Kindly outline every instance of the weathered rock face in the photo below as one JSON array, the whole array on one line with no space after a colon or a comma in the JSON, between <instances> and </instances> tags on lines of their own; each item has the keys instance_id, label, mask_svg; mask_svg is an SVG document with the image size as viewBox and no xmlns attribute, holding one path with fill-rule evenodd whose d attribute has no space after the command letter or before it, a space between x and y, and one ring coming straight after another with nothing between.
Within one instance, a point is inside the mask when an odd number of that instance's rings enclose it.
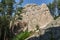
<instances>
[{"instance_id":1,"label":"weathered rock face","mask_svg":"<svg viewBox=\"0 0 60 40\"><path fill-rule=\"evenodd\" d=\"M40 28L43 29L47 26L45 25L48 25L53 19L53 17L52 17L48 8L46 4L41 4L43 5L38 6L35 4L29 4L25 6L23 10L23 13L21 15L23 16L22 19L23 17L22 21L25 21L27 23L28 31L33 31L37 30L37 25L40 30Z\"/></svg>"},{"instance_id":2,"label":"weathered rock face","mask_svg":"<svg viewBox=\"0 0 60 40\"><path fill-rule=\"evenodd\" d=\"M12 33L12 34L16 35L21 32L22 32L27 29L26 24L27 26L27 23L20 20L15 20L13 24L11 20L11 22L12 24L10 28Z\"/></svg>"},{"instance_id":3,"label":"weathered rock face","mask_svg":"<svg viewBox=\"0 0 60 40\"><path fill-rule=\"evenodd\" d=\"M60 17L58 18L55 20L54 20L46 26L46 28L55 27L59 27L60 25Z\"/></svg>"}]
</instances>

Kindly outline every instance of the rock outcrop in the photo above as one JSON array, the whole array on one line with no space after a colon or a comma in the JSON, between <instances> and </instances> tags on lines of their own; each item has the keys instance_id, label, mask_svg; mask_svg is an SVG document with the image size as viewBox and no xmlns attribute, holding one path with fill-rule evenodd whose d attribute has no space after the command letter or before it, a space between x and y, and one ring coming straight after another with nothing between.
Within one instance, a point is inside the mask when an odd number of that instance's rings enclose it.
<instances>
[{"instance_id":1,"label":"rock outcrop","mask_svg":"<svg viewBox=\"0 0 60 40\"><path fill-rule=\"evenodd\" d=\"M53 20L53 17L52 17L48 8L46 4L43 4L39 6L35 4L28 4L24 7L23 12L21 15L24 17L22 17L22 21L25 21L27 23L28 31L34 31L38 29L36 28L43 29Z\"/></svg>"},{"instance_id":2,"label":"rock outcrop","mask_svg":"<svg viewBox=\"0 0 60 40\"><path fill-rule=\"evenodd\" d=\"M46 29L52 27L59 27L60 25L60 17L58 18L55 20L54 20L46 26Z\"/></svg>"},{"instance_id":3,"label":"rock outcrop","mask_svg":"<svg viewBox=\"0 0 60 40\"><path fill-rule=\"evenodd\" d=\"M33 38L33 37L38 37L38 39L37 40L39 39L39 40L44 40L47 39L47 40L50 40L48 38L50 38L51 35L50 32L54 33L54 37L56 35L57 38L57 34L60 34L60 33L58 33L58 32L60 32L60 31L57 31L57 29L60 30L60 17L55 20L53 18L46 4L43 4L39 6L35 4L27 4L24 8L21 15L22 15L22 20L17 20L17 21L16 20L14 25L16 25L17 32L20 32L22 30L22 31L25 31L26 29L30 32L30 31L34 31L32 32L33 33L32 36L29 37L29 38L25 39L27 40L32 37ZM39 36L43 35L42 39L40 39L40 37ZM31 39L31 40L35 40L35 39ZM18 26L18 23L19 23L19 26ZM56 28L54 28L55 26ZM57 32L57 34L55 34ZM60 35L58 35L60 37ZM45 38L45 36L47 37ZM14 30L14 27L13 27ZM47 32L46 29L47 29ZM55 31L55 32L52 32ZM19 27L21 27L19 28ZM56 28L58 28L56 29ZM50 29L48 30L48 29ZM18 26L18 27L17 26ZM13 30L12 30L13 31ZM16 30L15 30L16 31ZM45 32L46 31L46 32ZM16 34L16 33L15 34ZM47 36L46 35L47 35Z\"/></svg>"}]
</instances>

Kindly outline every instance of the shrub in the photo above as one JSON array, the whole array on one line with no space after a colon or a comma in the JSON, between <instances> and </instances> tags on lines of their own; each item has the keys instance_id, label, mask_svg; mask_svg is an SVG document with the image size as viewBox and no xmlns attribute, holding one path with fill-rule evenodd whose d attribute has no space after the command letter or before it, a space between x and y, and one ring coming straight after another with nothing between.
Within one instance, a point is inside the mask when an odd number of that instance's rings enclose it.
<instances>
[{"instance_id":1,"label":"shrub","mask_svg":"<svg viewBox=\"0 0 60 40\"><path fill-rule=\"evenodd\" d=\"M26 31L24 32L22 32L17 35L12 39L14 40L24 40L30 36L30 32Z\"/></svg>"}]
</instances>

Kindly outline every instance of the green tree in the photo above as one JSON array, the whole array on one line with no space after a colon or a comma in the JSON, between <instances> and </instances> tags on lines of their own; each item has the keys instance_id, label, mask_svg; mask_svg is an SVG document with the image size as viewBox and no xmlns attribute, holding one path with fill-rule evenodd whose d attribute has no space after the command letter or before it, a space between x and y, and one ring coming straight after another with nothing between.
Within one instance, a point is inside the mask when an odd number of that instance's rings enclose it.
<instances>
[{"instance_id":1,"label":"green tree","mask_svg":"<svg viewBox=\"0 0 60 40\"><path fill-rule=\"evenodd\" d=\"M10 22L11 20L14 24L13 20L14 22L15 18L15 17L18 13L18 6L15 11L13 5L18 3L15 2L15 0L1 0L0 5L0 40L12 40L10 39L14 36L9 28L10 26ZM20 0L19 4L18 5L22 5L21 4L23 1L24 0ZM20 6L19 8L22 10ZM20 13L22 12L20 11L19 9ZM14 17L13 15L14 12ZM19 16L20 16L20 15L19 14ZM17 6L17 5L16 5L16 6Z\"/></svg>"},{"instance_id":2,"label":"green tree","mask_svg":"<svg viewBox=\"0 0 60 40\"><path fill-rule=\"evenodd\" d=\"M49 9L52 15L54 17L54 19L57 19L58 17L60 17L60 0L54 0L52 3L49 3L47 6L48 6ZM59 13L59 16L54 16L54 12L55 12L55 7L57 5L57 8L58 8L58 13ZM56 4L56 3L58 3ZM57 1L57 2L56 2Z\"/></svg>"},{"instance_id":3,"label":"green tree","mask_svg":"<svg viewBox=\"0 0 60 40\"><path fill-rule=\"evenodd\" d=\"M51 10L52 9L53 10L54 9L55 1L55 0L53 2L48 4L49 9ZM58 0L57 3L58 8L60 11L60 0Z\"/></svg>"}]
</instances>

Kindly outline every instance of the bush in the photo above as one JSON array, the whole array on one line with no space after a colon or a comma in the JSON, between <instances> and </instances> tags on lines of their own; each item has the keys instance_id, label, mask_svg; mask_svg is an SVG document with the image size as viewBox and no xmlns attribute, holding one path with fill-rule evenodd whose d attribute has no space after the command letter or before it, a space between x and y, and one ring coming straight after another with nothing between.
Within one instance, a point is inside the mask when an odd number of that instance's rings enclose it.
<instances>
[{"instance_id":1,"label":"bush","mask_svg":"<svg viewBox=\"0 0 60 40\"><path fill-rule=\"evenodd\" d=\"M55 20L59 17L60 17L60 16L56 16L55 15L54 20Z\"/></svg>"},{"instance_id":2,"label":"bush","mask_svg":"<svg viewBox=\"0 0 60 40\"><path fill-rule=\"evenodd\" d=\"M24 40L30 36L30 32L26 31L24 32L22 32L17 35L12 39L14 40Z\"/></svg>"}]
</instances>

